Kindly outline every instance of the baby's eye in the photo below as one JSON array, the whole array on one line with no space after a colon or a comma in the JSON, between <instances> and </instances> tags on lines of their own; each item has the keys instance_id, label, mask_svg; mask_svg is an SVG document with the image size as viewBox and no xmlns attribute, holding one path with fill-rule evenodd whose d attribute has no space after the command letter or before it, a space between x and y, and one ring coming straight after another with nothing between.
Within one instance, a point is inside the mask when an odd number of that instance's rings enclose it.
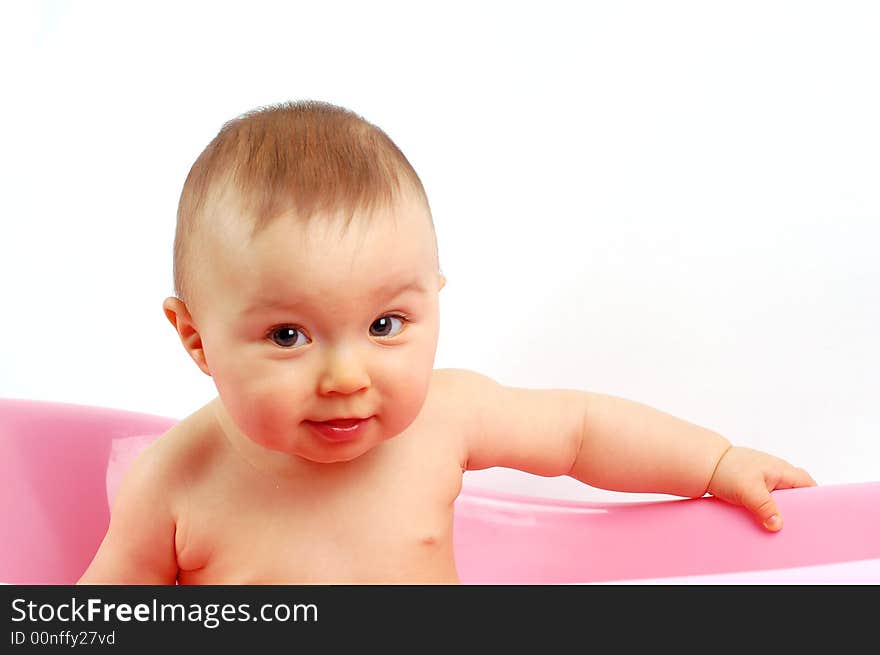
<instances>
[{"instance_id":1,"label":"baby's eye","mask_svg":"<svg viewBox=\"0 0 880 655\"><path fill-rule=\"evenodd\" d=\"M370 332L372 336L382 337L395 336L400 333L407 321L405 317L398 315L386 315L373 322L370 328ZM399 328L394 331L393 324L395 321L400 324Z\"/></svg>"},{"instance_id":2,"label":"baby's eye","mask_svg":"<svg viewBox=\"0 0 880 655\"><path fill-rule=\"evenodd\" d=\"M302 337L308 341L304 333L296 328L291 326L284 326L282 327L274 328L271 332L269 336L274 343L284 348L291 348L303 345L299 341L298 337Z\"/></svg>"}]
</instances>

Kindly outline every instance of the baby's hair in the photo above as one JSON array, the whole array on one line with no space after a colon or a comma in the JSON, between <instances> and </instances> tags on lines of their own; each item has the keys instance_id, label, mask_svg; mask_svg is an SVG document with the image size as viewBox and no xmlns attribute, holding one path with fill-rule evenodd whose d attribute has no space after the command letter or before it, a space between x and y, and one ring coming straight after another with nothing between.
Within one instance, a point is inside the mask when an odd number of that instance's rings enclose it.
<instances>
[{"instance_id":1,"label":"baby's hair","mask_svg":"<svg viewBox=\"0 0 880 655\"><path fill-rule=\"evenodd\" d=\"M185 181L179 201L173 258L175 295L189 303L192 290L191 262L197 234L212 217L220 200L234 203L235 211L242 219L251 221L251 239L279 216L292 210L298 220L306 222L321 212L344 212L347 227L356 211L391 205L403 187L415 191L422 200L430 218L430 207L421 181L406 157L384 131L350 110L329 103L312 100L302 100L257 108L227 122L195 161Z\"/></svg>"}]
</instances>

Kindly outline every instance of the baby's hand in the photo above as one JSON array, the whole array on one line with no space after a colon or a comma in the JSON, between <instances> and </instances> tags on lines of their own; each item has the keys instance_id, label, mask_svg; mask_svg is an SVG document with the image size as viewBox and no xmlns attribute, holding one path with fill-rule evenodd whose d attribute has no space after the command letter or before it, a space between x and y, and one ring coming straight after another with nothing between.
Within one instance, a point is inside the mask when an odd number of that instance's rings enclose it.
<instances>
[{"instance_id":1,"label":"baby's hand","mask_svg":"<svg viewBox=\"0 0 880 655\"><path fill-rule=\"evenodd\" d=\"M722 457L717 466L707 490L712 495L733 504L742 506L753 513L761 524L767 529L775 532L782 528L782 518L769 492L778 489L813 486L817 484L806 471L795 467L781 459L763 452L743 447L731 447Z\"/></svg>"}]
</instances>

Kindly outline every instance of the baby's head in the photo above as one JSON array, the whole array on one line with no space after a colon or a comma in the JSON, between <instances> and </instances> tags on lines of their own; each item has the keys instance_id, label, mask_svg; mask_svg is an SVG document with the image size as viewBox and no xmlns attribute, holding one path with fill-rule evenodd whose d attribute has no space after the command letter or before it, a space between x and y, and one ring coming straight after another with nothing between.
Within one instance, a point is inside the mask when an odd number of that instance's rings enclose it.
<instances>
[{"instance_id":1,"label":"baby's head","mask_svg":"<svg viewBox=\"0 0 880 655\"><path fill-rule=\"evenodd\" d=\"M243 437L266 448L318 462L349 461L404 430L419 414L429 386L438 336L438 292L443 286L431 213L423 186L409 162L384 132L346 109L309 100L256 110L227 123L194 163L181 193L174 250L174 296L162 305L188 353L219 389L221 420L234 440ZM324 434L309 422L370 417L353 433Z\"/></svg>"}]
</instances>

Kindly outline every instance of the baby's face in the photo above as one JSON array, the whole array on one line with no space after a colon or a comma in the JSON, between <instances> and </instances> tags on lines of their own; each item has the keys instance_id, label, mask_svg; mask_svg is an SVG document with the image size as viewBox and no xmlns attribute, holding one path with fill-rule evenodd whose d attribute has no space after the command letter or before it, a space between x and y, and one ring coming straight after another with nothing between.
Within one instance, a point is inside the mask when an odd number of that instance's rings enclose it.
<instances>
[{"instance_id":1,"label":"baby's face","mask_svg":"<svg viewBox=\"0 0 880 655\"><path fill-rule=\"evenodd\" d=\"M307 229L288 217L280 217L248 245L243 231L229 230L210 239L199 283L201 302L197 322L208 370L216 385L224 409L241 433L259 445L319 462L349 461L404 430L417 416L427 395L438 339L438 294L443 282L439 274L434 234L425 208L408 196L392 208L378 210L369 222L358 213L343 236L340 222L315 219ZM347 432L326 436L309 421L370 417L352 438Z\"/></svg>"}]
</instances>

